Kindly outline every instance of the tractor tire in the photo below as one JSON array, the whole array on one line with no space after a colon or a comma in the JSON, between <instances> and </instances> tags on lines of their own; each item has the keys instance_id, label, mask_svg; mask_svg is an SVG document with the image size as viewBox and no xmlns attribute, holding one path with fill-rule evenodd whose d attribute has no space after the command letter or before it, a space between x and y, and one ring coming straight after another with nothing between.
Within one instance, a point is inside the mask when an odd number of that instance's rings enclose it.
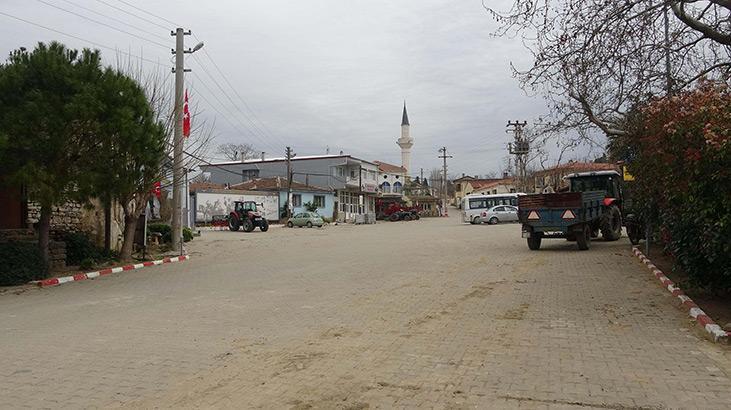
<instances>
[{"instance_id":1,"label":"tractor tire","mask_svg":"<svg viewBox=\"0 0 731 410\"><path fill-rule=\"evenodd\" d=\"M290 221L288 222L287 223L287 227L292 228L294 227L293 223Z\"/></svg>"},{"instance_id":2,"label":"tractor tire","mask_svg":"<svg viewBox=\"0 0 731 410\"><path fill-rule=\"evenodd\" d=\"M229 226L229 230L232 231L237 231L239 230L240 224L238 218L229 218L228 224Z\"/></svg>"},{"instance_id":3,"label":"tractor tire","mask_svg":"<svg viewBox=\"0 0 731 410\"><path fill-rule=\"evenodd\" d=\"M530 234L532 235L528 238L527 239L527 243L530 250L539 250L541 245L542 240L542 236L541 236L537 234Z\"/></svg>"},{"instance_id":4,"label":"tractor tire","mask_svg":"<svg viewBox=\"0 0 731 410\"><path fill-rule=\"evenodd\" d=\"M411 215L407 214L405 216L404 214L403 220L406 221L411 221L412 219Z\"/></svg>"},{"instance_id":5,"label":"tractor tire","mask_svg":"<svg viewBox=\"0 0 731 410\"><path fill-rule=\"evenodd\" d=\"M570 242L574 242L578 239L577 238L575 234L570 233L566 235L566 240Z\"/></svg>"},{"instance_id":6,"label":"tractor tire","mask_svg":"<svg viewBox=\"0 0 731 410\"><path fill-rule=\"evenodd\" d=\"M588 250L590 246L591 238L591 228L586 224L583 228L583 232L576 232L576 240L579 250Z\"/></svg>"},{"instance_id":7,"label":"tractor tire","mask_svg":"<svg viewBox=\"0 0 731 410\"><path fill-rule=\"evenodd\" d=\"M391 214L388 219L392 222L395 222L399 220L399 215L395 213L393 214Z\"/></svg>"},{"instance_id":8,"label":"tractor tire","mask_svg":"<svg viewBox=\"0 0 731 410\"><path fill-rule=\"evenodd\" d=\"M310 221L309 220L306 224L307 228L312 228L313 226L312 222Z\"/></svg>"},{"instance_id":9,"label":"tractor tire","mask_svg":"<svg viewBox=\"0 0 731 410\"><path fill-rule=\"evenodd\" d=\"M493 225L495 225L499 223L499 221L497 217L491 217L488 222L488 224Z\"/></svg>"},{"instance_id":10,"label":"tractor tire","mask_svg":"<svg viewBox=\"0 0 731 410\"><path fill-rule=\"evenodd\" d=\"M622 218L621 213L618 207L613 204L607 211L603 219L600 227L603 239L606 241L615 241L620 239L622 234Z\"/></svg>"},{"instance_id":11,"label":"tractor tire","mask_svg":"<svg viewBox=\"0 0 731 410\"><path fill-rule=\"evenodd\" d=\"M268 221L266 219L262 219L262 223L260 224L260 228L261 232L264 232L268 231L269 227Z\"/></svg>"},{"instance_id":12,"label":"tractor tire","mask_svg":"<svg viewBox=\"0 0 731 410\"><path fill-rule=\"evenodd\" d=\"M254 226L252 221L248 218L244 220L243 227L244 232L251 232L254 230Z\"/></svg>"},{"instance_id":13,"label":"tractor tire","mask_svg":"<svg viewBox=\"0 0 731 410\"><path fill-rule=\"evenodd\" d=\"M419 214L415 214L415 216L414 214L415 220L419 220L420 219L420 215Z\"/></svg>"}]
</instances>

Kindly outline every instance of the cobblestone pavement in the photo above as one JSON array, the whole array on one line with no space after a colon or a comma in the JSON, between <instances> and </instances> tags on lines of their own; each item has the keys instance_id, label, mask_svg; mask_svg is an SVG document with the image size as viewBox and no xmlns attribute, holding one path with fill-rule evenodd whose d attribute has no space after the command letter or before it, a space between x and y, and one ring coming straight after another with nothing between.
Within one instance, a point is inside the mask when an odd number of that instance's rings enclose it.
<instances>
[{"instance_id":1,"label":"cobblestone pavement","mask_svg":"<svg viewBox=\"0 0 731 410\"><path fill-rule=\"evenodd\" d=\"M192 260L53 288L0 294L0 408L161 407L294 408L600 408L731 408L731 349L708 342L632 254L627 239L612 243L596 242L588 252L578 252L572 242L546 240L540 252L529 252L517 225L478 226L462 225L455 217L368 226L330 226L323 229L290 229L274 227L267 233L207 232L191 244Z\"/></svg>"}]
</instances>

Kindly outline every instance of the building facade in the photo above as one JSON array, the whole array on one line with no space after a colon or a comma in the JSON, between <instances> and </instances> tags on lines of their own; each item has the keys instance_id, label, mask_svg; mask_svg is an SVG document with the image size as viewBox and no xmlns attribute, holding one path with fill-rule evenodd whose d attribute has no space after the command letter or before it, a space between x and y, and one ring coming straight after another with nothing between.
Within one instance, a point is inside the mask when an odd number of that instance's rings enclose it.
<instances>
[{"instance_id":1,"label":"building facade","mask_svg":"<svg viewBox=\"0 0 731 410\"><path fill-rule=\"evenodd\" d=\"M317 207L317 213L324 218L333 219L336 199L334 191L326 188L308 185L293 181L292 186L292 210L293 214L308 211L305 205L309 203ZM231 185L231 189L238 189L250 191L260 191L277 192L279 195L279 208L278 215L280 219L286 217L288 196L288 183L286 178L282 177L274 177L270 178L260 178L233 185Z\"/></svg>"},{"instance_id":2,"label":"building facade","mask_svg":"<svg viewBox=\"0 0 731 410\"><path fill-rule=\"evenodd\" d=\"M333 219L343 222L354 222L366 214L375 221L375 200L378 193L378 167L375 163L347 155L328 155L295 157L291 161L292 180L307 186L316 186L335 192ZM287 177L287 162L285 158L272 158L210 164L201 166L202 171L209 174L211 182L232 185L260 178Z\"/></svg>"}]
</instances>

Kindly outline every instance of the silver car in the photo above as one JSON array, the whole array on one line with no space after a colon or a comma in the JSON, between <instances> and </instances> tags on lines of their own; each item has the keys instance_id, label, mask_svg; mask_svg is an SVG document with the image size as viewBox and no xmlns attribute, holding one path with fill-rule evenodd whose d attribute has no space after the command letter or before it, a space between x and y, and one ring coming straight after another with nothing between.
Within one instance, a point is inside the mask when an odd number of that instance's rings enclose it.
<instances>
[{"instance_id":1,"label":"silver car","mask_svg":"<svg viewBox=\"0 0 731 410\"><path fill-rule=\"evenodd\" d=\"M499 205L488 209L488 210L482 212L481 215L480 220L482 223L495 224L502 222L513 222L518 221L518 208L514 206L508 205Z\"/></svg>"}]
</instances>

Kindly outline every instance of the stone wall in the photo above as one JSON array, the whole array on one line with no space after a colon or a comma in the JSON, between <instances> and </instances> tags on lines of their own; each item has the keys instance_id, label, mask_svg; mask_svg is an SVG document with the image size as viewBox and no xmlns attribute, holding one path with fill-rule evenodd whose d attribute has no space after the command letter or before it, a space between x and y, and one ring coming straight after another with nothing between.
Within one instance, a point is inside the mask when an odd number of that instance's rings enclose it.
<instances>
[{"instance_id":1,"label":"stone wall","mask_svg":"<svg viewBox=\"0 0 731 410\"><path fill-rule=\"evenodd\" d=\"M54 207L51 220L51 230L67 232L76 232L81 231L81 219L83 207L78 203L70 201L63 205ZM41 209L40 204L28 201L28 217L27 221L30 226L39 222Z\"/></svg>"},{"instance_id":2,"label":"stone wall","mask_svg":"<svg viewBox=\"0 0 731 410\"><path fill-rule=\"evenodd\" d=\"M50 259L50 270L54 271L58 271L66 269L66 243L61 241L49 241Z\"/></svg>"}]
</instances>

